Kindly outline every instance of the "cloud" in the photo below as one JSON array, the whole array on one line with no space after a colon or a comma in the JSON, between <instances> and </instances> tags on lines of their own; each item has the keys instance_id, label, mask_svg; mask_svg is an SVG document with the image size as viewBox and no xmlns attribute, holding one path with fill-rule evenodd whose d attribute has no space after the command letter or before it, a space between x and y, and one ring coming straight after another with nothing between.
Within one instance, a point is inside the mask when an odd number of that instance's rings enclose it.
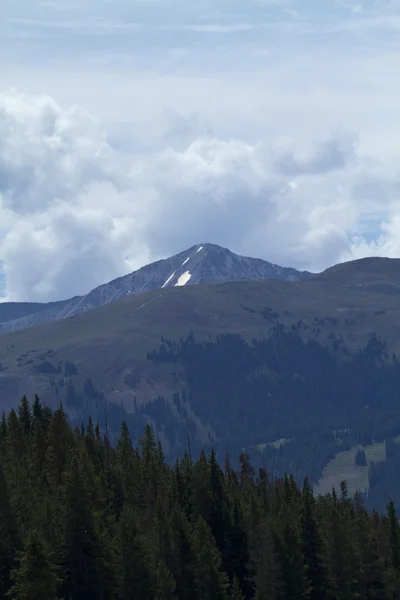
<instances>
[{"instance_id":1,"label":"cloud","mask_svg":"<svg viewBox=\"0 0 400 600\"><path fill-rule=\"evenodd\" d=\"M14 300L53 300L85 292L98 284L199 242L210 241L274 262L317 271L341 260L371 254L399 255L399 175L396 140L400 134L397 100L399 92L396 35L400 21L400 3L395 0L333 1L257 0L202 0L198 2L146 0L85 1L81 3L16 0L6 6L0 22L0 50L3 90L0 96L0 257L7 280L7 297Z\"/></svg>"},{"instance_id":2,"label":"cloud","mask_svg":"<svg viewBox=\"0 0 400 600\"><path fill-rule=\"evenodd\" d=\"M343 136L327 140L315 148L312 149L313 153L312 155L295 156L292 151L289 150L277 160L276 167L284 174L290 176L295 176L303 174L313 174L324 173L345 168L347 164L354 156L354 143L352 139L347 139Z\"/></svg>"},{"instance_id":3,"label":"cloud","mask_svg":"<svg viewBox=\"0 0 400 600\"><path fill-rule=\"evenodd\" d=\"M112 179L113 173L108 161L108 149L107 144L95 119L81 109L74 107L62 111L53 99L45 95L30 97L14 92L0 95L0 190L2 197L2 206L20 214L35 212L39 209L47 208L59 201L73 200L77 190L99 178Z\"/></svg>"},{"instance_id":4,"label":"cloud","mask_svg":"<svg viewBox=\"0 0 400 600\"><path fill-rule=\"evenodd\" d=\"M109 278L116 275L123 264L123 251L125 206L124 191L130 189L131 181L121 164L114 164L115 154L108 144L101 128L95 119L76 106L63 111L53 99L46 96L27 96L14 91L0 95L0 253L4 262L3 268L7 279L7 295L12 299L42 300L62 297L81 292L84 287L96 285L101 277Z\"/></svg>"},{"instance_id":5,"label":"cloud","mask_svg":"<svg viewBox=\"0 0 400 600\"><path fill-rule=\"evenodd\" d=\"M381 210L378 196L373 200L365 196L365 189L373 179L376 189L386 181L387 173L381 173L378 161L358 155L357 140L343 134L309 145L292 140L288 150L288 143L263 141L253 144L234 139L225 140L210 136L196 138L191 144L138 153L123 152L112 146L100 122L79 107L62 108L49 96L29 96L13 91L0 95L0 255L3 259L9 299L41 301L66 297L84 292L105 281L139 267L146 262L181 250L197 242L210 241L228 246L237 251L304 268L320 269L361 248L359 239L353 242L348 232L360 226L360 218L367 207L372 212ZM396 232L387 226L385 240ZM395 193L395 188L386 190L389 195Z\"/></svg>"}]
</instances>

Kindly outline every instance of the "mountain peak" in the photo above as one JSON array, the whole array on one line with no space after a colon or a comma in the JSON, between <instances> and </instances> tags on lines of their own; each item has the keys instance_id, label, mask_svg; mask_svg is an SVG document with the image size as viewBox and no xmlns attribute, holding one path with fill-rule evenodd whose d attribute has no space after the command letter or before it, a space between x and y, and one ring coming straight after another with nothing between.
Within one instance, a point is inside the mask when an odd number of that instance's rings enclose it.
<instances>
[{"instance_id":1,"label":"mountain peak","mask_svg":"<svg viewBox=\"0 0 400 600\"><path fill-rule=\"evenodd\" d=\"M137 293L159 289L222 281L232 281L244 279L278 279L290 281L310 277L311 273L297 271L291 268L281 267L261 259L240 256L225 248L209 242L195 245L171 257L157 261L145 266L134 272L97 287L85 295L49 305L43 305L43 310L37 309L27 316L25 312L21 312L21 318L9 320L2 313L7 311L6 304L0 305L0 329L4 331L29 327L41 323L55 321L73 316Z\"/></svg>"},{"instance_id":2,"label":"mountain peak","mask_svg":"<svg viewBox=\"0 0 400 600\"><path fill-rule=\"evenodd\" d=\"M159 263L163 270L170 269L165 280L162 284L161 288L186 285L194 285L202 283L221 281L232 281L242 279L276 279L293 280L311 276L306 272L300 272L293 269L281 267L264 260L241 256L224 247L209 243L203 243L194 246L174 256Z\"/></svg>"}]
</instances>

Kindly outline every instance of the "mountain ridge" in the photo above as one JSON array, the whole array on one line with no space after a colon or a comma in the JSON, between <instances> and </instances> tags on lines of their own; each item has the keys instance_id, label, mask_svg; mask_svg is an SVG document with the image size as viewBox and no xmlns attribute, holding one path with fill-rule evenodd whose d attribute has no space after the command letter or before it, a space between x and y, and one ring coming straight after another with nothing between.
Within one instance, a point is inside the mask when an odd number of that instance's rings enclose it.
<instances>
[{"instance_id":1,"label":"mountain ridge","mask_svg":"<svg viewBox=\"0 0 400 600\"><path fill-rule=\"evenodd\" d=\"M171 257L153 262L127 275L119 277L109 282L96 287L85 295L43 305L24 303L0 303L0 331L9 331L22 329L75 316L79 314L133 294L176 286L193 285L217 281L232 281L240 279L264 279L271 278L291 281L310 277L313 275L306 271L298 271L289 267L282 267L261 259L241 256L226 248L213 244L206 243L195 245ZM14 315L8 319L8 314Z\"/></svg>"}]
</instances>

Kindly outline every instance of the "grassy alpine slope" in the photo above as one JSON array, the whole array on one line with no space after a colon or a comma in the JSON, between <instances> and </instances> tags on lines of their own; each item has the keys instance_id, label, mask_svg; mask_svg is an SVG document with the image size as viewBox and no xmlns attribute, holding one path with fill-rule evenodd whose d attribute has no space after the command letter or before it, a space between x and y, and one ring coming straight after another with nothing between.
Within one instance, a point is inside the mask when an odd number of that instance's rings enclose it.
<instances>
[{"instance_id":1,"label":"grassy alpine slope","mask_svg":"<svg viewBox=\"0 0 400 600\"><path fill-rule=\"evenodd\" d=\"M364 259L329 269L315 279L296 282L285 282L273 280L232 282L153 291L133 296L67 320L13 333L0 333L0 389L4 409L14 402L17 392L38 390L47 397L47 379L35 373L35 368L50 357L53 364L62 361L72 361L78 366L80 379L90 376L104 389L109 389L114 400L124 400L128 406L133 398L132 390L123 383L124 375L132 370L140 374L140 380L134 394L141 400L150 400L169 384L168 379L148 364L145 353L159 345L161 338L178 339L192 331L199 340L223 333L238 333L246 339L267 335L271 323L279 321L291 326L302 320L308 328L303 331L305 335L323 341L332 331L342 335L348 347L356 349L366 342L371 333L376 333L387 341L389 349L395 351L399 349L400 305L400 261L385 259Z\"/></svg>"}]
</instances>

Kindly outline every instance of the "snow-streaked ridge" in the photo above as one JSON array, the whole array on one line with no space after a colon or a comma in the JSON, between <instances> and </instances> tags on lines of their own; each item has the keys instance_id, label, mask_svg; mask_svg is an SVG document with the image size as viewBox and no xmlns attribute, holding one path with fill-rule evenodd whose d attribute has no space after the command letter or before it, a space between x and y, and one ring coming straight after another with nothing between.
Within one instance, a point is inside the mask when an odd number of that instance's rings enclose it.
<instances>
[{"instance_id":1,"label":"snow-streaked ridge","mask_svg":"<svg viewBox=\"0 0 400 600\"><path fill-rule=\"evenodd\" d=\"M163 285L162 284L162 288L166 287L171 280L174 276L176 272L175 270L167 279Z\"/></svg>"}]
</instances>

